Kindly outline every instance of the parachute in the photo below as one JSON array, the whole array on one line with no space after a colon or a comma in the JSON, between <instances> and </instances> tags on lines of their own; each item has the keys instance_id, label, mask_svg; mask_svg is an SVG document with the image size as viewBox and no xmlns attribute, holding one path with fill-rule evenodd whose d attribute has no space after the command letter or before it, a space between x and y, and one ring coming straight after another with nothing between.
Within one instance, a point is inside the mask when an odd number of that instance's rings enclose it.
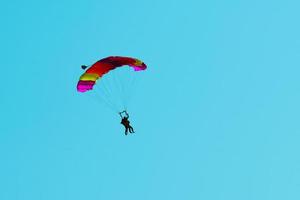
<instances>
[{"instance_id":1,"label":"parachute","mask_svg":"<svg viewBox=\"0 0 300 200\"><path fill-rule=\"evenodd\" d=\"M134 68L135 71L145 70L147 67L143 62L137 59L128 57L115 56L111 56L100 60L94 64L88 69L86 71L83 75L81 75L80 79L77 85L77 90L80 92L85 92L89 90L92 90L95 83L95 82L105 74L114 69L121 66L128 65Z\"/></svg>"},{"instance_id":2,"label":"parachute","mask_svg":"<svg viewBox=\"0 0 300 200\"><path fill-rule=\"evenodd\" d=\"M145 63L136 58L117 56L112 56L101 59L89 67L83 65L82 69L88 69L80 77L77 86L77 91L81 93L90 92L90 90L94 90L96 86L96 81L100 91L93 91L108 105L115 110L126 109L125 100L126 102L125 96L127 96L128 91L124 91L125 85L130 85L130 79L133 79L134 74L127 72L121 71L120 68L127 66L133 68L132 72L146 70L147 67ZM114 102L119 100L123 101L123 105L122 108ZM112 97L111 93L112 94L117 95L113 93L124 93L119 95L119 97ZM112 85L116 88L119 88L119 91L112 91L111 87ZM128 76L126 80L121 82L121 77ZM111 82L107 85L106 82ZM107 77L105 81L105 77Z\"/></svg>"}]
</instances>

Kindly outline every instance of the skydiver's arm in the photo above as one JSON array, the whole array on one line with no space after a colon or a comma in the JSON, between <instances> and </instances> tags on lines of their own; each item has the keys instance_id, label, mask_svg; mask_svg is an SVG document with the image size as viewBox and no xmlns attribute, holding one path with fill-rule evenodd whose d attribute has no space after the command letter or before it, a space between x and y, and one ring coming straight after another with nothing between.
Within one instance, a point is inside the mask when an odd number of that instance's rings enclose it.
<instances>
[{"instance_id":1,"label":"skydiver's arm","mask_svg":"<svg viewBox=\"0 0 300 200\"><path fill-rule=\"evenodd\" d=\"M127 118L129 118L129 116L127 112L125 112Z\"/></svg>"}]
</instances>

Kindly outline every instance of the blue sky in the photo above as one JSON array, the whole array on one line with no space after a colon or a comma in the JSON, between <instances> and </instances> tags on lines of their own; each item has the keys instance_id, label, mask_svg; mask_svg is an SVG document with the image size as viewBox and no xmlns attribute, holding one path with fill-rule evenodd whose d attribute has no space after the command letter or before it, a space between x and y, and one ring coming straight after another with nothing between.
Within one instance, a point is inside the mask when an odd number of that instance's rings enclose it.
<instances>
[{"instance_id":1,"label":"blue sky","mask_svg":"<svg viewBox=\"0 0 300 200\"><path fill-rule=\"evenodd\" d=\"M178 1L139 1L135 0L85 1L23 1L18 0L0 2L1 19L0 46L1 59L2 83L0 103L0 200L60 200L103 199L107 200L126 199L163 200L167 199L246 200L292 200L300 198L299 119L300 101L299 66L300 34L298 1L248 1L228 0L198 1L194 0ZM109 109L76 92L76 84L82 72L79 65L88 64L109 55L133 56L144 61L149 68L140 79L129 109L136 134L125 137L117 115Z\"/></svg>"}]
</instances>

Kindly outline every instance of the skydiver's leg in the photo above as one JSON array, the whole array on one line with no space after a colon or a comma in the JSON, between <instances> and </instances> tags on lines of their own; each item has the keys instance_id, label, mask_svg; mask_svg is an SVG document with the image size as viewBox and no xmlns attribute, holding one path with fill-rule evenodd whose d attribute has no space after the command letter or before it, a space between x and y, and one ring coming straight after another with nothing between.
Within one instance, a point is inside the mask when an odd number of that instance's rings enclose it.
<instances>
[{"instance_id":1,"label":"skydiver's leg","mask_svg":"<svg viewBox=\"0 0 300 200\"><path fill-rule=\"evenodd\" d=\"M132 131L131 126L128 126L129 132L132 133Z\"/></svg>"},{"instance_id":2,"label":"skydiver's leg","mask_svg":"<svg viewBox=\"0 0 300 200\"><path fill-rule=\"evenodd\" d=\"M129 128L130 133L134 133L134 130L130 125Z\"/></svg>"},{"instance_id":3,"label":"skydiver's leg","mask_svg":"<svg viewBox=\"0 0 300 200\"><path fill-rule=\"evenodd\" d=\"M128 133L128 127L125 127L125 135L129 134Z\"/></svg>"}]
</instances>

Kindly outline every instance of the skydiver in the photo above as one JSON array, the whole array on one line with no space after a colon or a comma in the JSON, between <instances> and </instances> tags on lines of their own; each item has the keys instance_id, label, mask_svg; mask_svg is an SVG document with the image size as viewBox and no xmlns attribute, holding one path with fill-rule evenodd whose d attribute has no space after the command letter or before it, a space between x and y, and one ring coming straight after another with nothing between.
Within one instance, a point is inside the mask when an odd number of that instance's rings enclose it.
<instances>
[{"instance_id":1,"label":"skydiver","mask_svg":"<svg viewBox=\"0 0 300 200\"><path fill-rule=\"evenodd\" d=\"M128 111L122 111L124 112L119 112L120 117L122 118L121 122L122 126L123 124L125 128L125 135L129 134L128 133L128 129L130 133L134 133L134 129L130 126L130 121L128 120L129 116L127 112ZM126 117L125 115L123 118L122 113L125 113Z\"/></svg>"}]
</instances>

